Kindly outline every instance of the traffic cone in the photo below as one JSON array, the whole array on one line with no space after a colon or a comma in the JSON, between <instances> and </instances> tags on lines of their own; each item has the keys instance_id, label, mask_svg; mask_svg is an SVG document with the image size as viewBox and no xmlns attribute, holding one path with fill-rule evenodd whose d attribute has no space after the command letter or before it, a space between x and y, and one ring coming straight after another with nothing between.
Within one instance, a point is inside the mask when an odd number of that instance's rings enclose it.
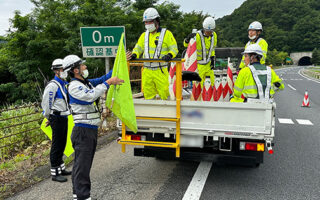
<instances>
[{"instance_id":1,"label":"traffic cone","mask_svg":"<svg viewBox=\"0 0 320 200\"><path fill-rule=\"evenodd\" d=\"M209 75L208 78L207 76L203 84L202 95L202 101L213 101L213 88L211 84L210 77Z\"/></svg>"},{"instance_id":2,"label":"traffic cone","mask_svg":"<svg viewBox=\"0 0 320 200\"><path fill-rule=\"evenodd\" d=\"M310 107L309 98L307 89L305 92L304 99L302 103L302 107Z\"/></svg>"}]
</instances>

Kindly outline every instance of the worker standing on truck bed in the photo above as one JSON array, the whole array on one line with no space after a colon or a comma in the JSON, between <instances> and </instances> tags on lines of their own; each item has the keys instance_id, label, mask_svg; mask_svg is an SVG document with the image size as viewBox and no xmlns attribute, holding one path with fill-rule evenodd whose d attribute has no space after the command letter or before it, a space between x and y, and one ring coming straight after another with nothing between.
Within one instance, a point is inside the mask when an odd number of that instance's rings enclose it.
<instances>
[{"instance_id":1,"label":"worker standing on truck bed","mask_svg":"<svg viewBox=\"0 0 320 200\"><path fill-rule=\"evenodd\" d=\"M178 54L178 49L176 41L173 35L170 31L165 28L160 27L160 16L155 8L149 8L144 11L143 17L143 21L145 25L146 32L142 33L137 43L134 48L132 53L131 60L139 58L143 55L142 57L146 59L161 59L167 62L145 62L142 77L142 86L145 99L151 99L155 98L158 93L160 98L164 100L168 99L169 93L169 76L167 66L168 68L168 62Z\"/></svg>"},{"instance_id":2,"label":"worker standing on truck bed","mask_svg":"<svg viewBox=\"0 0 320 200\"><path fill-rule=\"evenodd\" d=\"M250 40L247 43L245 47L245 48L251 44L258 44L261 48L263 52L263 56L260 60L260 63L264 65L266 60L268 48L268 43L262 38L260 36L263 30L261 22L255 21L251 23L248 28L248 36ZM244 57L243 55L239 68L241 69L245 67L246 66L244 62Z\"/></svg>"},{"instance_id":3,"label":"worker standing on truck bed","mask_svg":"<svg viewBox=\"0 0 320 200\"><path fill-rule=\"evenodd\" d=\"M263 56L263 51L258 44L253 44L246 47L245 51L243 52L245 65L249 66L242 69L239 73L234 85L233 94L230 101L233 102L260 101L271 102L270 99L272 99L275 91L280 89L284 89L284 84L283 86L282 81L270 67L262 64L260 62ZM241 98L242 94L246 99Z\"/></svg>"},{"instance_id":4,"label":"worker standing on truck bed","mask_svg":"<svg viewBox=\"0 0 320 200\"><path fill-rule=\"evenodd\" d=\"M197 65L199 73L199 75L201 79L201 87L203 87L203 84L207 76L210 76L211 85L213 86L214 84L214 74L213 70L215 61L215 48L217 44L217 36L215 32L213 31L215 28L215 20L211 17L207 17L203 22L203 29L198 31L196 32L198 33L190 33L184 41L184 46L187 47L191 39L192 38L196 37L197 57Z\"/></svg>"}]
</instances>

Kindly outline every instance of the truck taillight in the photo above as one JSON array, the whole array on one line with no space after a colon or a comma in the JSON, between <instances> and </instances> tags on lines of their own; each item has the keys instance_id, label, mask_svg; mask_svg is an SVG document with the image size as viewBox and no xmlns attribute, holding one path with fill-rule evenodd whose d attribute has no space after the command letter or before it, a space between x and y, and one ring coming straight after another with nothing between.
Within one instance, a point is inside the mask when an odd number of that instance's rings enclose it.
<instances>
[{"instance_id":1,"label":"truck taillight","mask_svg":"<svg viewBox=\"0 0 320 200\"><path fill-rule=\"evenodd\" d=\"M255 151L261 151L263 152L265 148L265 144L263 143L246 142L245 142L240 142L240 150Z\"/></svg>"},{"instance_id":2,"label":"truck taillight","mask_svg":"<svg viewBox=\"0 0 320 200\"><path fill-rule=\"evenodd\" d=\"M131 140L139 140L140 142L141 138L141 135L131 135Z\"/></svg>"}]
</instances>

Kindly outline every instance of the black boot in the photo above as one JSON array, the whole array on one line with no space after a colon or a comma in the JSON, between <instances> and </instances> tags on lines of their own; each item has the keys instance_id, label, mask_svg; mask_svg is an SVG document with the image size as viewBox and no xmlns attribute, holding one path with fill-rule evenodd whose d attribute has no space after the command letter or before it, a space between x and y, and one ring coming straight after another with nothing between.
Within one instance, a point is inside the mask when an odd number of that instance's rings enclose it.
<instances>
[{"instance_id":1,"label":"black boot","mask_svg":"<svg viewBox=\"0 0 320 200\"><path fill-rule=\"evenodd\" d=\"M60 166L61 171L61 175L64 176L70 175L73 173L71 171L67 171L65 167L65 165L63 162Z\"/></svg>"},{"instance_id":2,"label":"black boot","mask_svg":"<svg viewBox=\"0 0 320 200\"><path fill-rule=\"evenodd\" d=\"M56 167L58 168L51 168L51 171L52 181L62 182L66 182L67 180L67 178L66 178L61 175L61 171L60 167Z\"/></svg>"}]
</instances>

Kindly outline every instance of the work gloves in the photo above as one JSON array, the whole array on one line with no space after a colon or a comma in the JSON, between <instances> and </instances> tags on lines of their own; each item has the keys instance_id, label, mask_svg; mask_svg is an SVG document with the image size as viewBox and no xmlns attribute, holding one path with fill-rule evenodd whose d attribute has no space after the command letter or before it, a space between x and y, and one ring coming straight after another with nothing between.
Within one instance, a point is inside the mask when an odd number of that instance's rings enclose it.
<instances>
[{"instance_id":1,"label":"work gloves","mask_svg":"<svg viewBox=\"0 0 320 200\"><path fill-rule=\"evenodd\" d=\"M281 86L281 83L277 82L273 84L278 88Z\"/></svg>"},{"instance_id":2,"label":"work gloves","mask_svg":"<svg viewBox=\"0 0 320 200\"><path fill-rule=\"evenodd\" d=\"M187 42L188 44L191 39L192 38L196 36L196 33L190 33L185 40L186 44Z\"/></svg>"},{"instance_id":3,"label":"work gloves","mask_svg":"<svg viewBox=\"0 0 320 200\"><path fill-rule=\"evenodd\" d=\"M137 57L137 55L136 54L132 54L131 59L131 60L135 60Z\"/></svg>"},{"instance_id":4,"label":"work gloves","mask_svg":"<svg viewBox=\"0 0 320 200\"><path fill-rule=\"evenodd\" d=\"M163 60L167 62L171 60L173 56L171 55L173 54L169 53L168 54L163 56L162 59Z\"/></svg>"}]
</instances>

